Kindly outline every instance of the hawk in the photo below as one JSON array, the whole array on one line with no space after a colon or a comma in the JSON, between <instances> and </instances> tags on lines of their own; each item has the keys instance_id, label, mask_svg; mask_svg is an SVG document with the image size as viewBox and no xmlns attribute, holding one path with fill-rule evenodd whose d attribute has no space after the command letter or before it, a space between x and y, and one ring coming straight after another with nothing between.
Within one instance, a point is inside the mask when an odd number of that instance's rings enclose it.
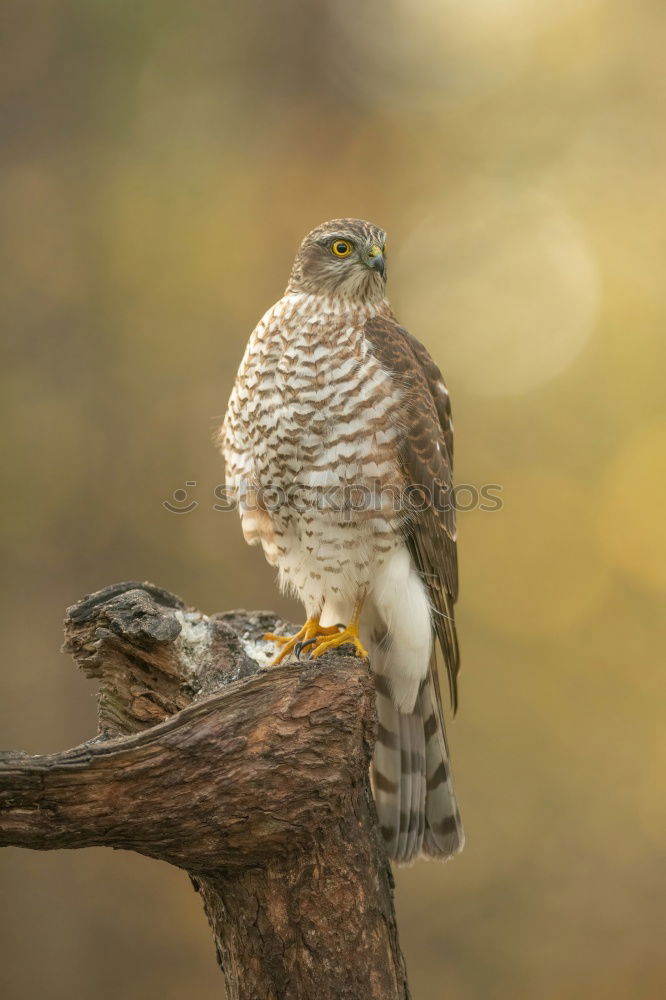
<instances>
[{"instance_id":1,"label":"hawk","mask_svg":"<svg viewBox=\"0 0 666 1000\"><path fill-rule=\"evenodd\" d=\"M305 608L307 622L294 636L266 636L281 647L274 663L306 651L314 658L344 643L369 660L375 678L378 726L371 776L381 830L390 856L402 864L422 856L445 858L462 849L464 836L453 789L435 655L438 643L445 663L453 710L457 702L458 648L453 610L458 590L455 521L452 493L453 433L449 395L440 371L423 345L398 324L386 297L386 236L384 230L363 220L338 219L322 224L305 237L296 256L284 296L267 311L251 335L238 372L219 437L227 468L227 485L237 498L246 542L261 545L268 562L277 568L281 587L297 596Z\"/></svg>"}]
</instances>

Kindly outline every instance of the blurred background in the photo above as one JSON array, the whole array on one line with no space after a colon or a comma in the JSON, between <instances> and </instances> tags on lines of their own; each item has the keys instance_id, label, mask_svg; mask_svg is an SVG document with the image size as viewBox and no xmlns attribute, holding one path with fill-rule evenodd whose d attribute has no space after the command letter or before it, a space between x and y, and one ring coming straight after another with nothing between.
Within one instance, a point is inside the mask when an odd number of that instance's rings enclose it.
<instances>
[{"instance_id":1,"label":"blurred background","mask_svg":"<svg viewBox=\"0 0 666 1000\"><path fill-rule=\"evenodd\" d=\"M239 606L274 608L296 620L301 610L280 597L259 551L245 547L236 515L212 510L223 467L211 443L249 333L263 311L281 295L298 242L313 225L336 215L367 217L389 230L390 294L400 320L425 343L445 371L454 402L458 484L500 484L503 510L460 513L462 706L449 734L468 840L464 855L444 866L423 863L397 873L397 908L414 1000L622 1000L665 996L666 840L663 598L666 585L664 352L666 13L662 0L284 0L279 5L250 0L3 0L0 16L2 305L2 626L4 667L0 680L0 744L36 753L65 749L95 731L95 692L59 650L63 610L86 593L125 579L149 579L208 612ZM5 1000L164 1000L221 998L222 982L200 903L183 874L141 857L101 850L44 854L6 850L0 856L0 991Z\"/></svg>"}]
</instances>

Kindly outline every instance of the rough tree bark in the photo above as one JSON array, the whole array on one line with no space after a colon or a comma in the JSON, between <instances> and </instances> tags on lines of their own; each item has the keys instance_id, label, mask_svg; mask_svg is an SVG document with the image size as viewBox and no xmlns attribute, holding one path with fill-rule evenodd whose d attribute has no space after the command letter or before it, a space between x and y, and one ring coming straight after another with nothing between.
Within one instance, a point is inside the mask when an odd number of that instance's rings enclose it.
<instances>
[{"instance_id":1,"label":"rough tree bark","mask_svg":"<svg viewBox=\"0 0 666 1000\"><path fill-rule=\"evenodd\" d=\"M396 929L391 872L378 831L368 777L375 727L373 686L366 662L334 652L316 661L265 669L272 648L260 636L283 625L268 613L231 612L210 617L186 608L180 599L150 584L126 583L104 589L67 610L65 647L88 676L100 680L98 736L73 750L43 757L12 751L0 755L0 844L43 850L101 845L132 850L186 869L203 900L230 1000L405 1000L410 996Z\"/></svg>"}]
</instances>

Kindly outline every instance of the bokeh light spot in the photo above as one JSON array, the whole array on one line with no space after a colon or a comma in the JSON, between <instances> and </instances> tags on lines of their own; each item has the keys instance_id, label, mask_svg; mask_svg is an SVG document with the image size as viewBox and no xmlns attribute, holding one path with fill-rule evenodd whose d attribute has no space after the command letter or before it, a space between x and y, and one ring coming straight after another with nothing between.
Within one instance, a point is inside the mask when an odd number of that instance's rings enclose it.
<instances>
[{"instance_id":1,"label":"bokeh light spot","mask_svg":"<svg viewBox=\"0 0 666 1000\"><path fill-rule=\"evenodd\" d=\"M420 337L443 337L446 371L476 393L495 395L523 393L541 385L564 371L577 357L594 329L598 308L598 273L582 230L563 204L538 192L526 192L507 187L472 183L455 205L441 205L423 221L398 251L400 279L409 291L407 305L410 326Z\"/></svg>"}]
</instances>

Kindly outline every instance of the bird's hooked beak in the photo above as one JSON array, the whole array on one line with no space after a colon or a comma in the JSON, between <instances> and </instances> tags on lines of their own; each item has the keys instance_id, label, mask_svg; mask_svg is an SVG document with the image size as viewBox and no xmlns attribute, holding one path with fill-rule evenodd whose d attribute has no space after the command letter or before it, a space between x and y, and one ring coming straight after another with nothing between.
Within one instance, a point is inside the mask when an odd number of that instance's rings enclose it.
<instances>
[{"instance_id":1,"label":"bird's hooked beak","mask_svg":"<svg viewBox=\"0 0 666 1000\"><path fill-rule=\"evenodd\" d=\"M383 277L385 273L385 261L382 250L383 249L376 244L374 244L368 248L366 256L366 264L369 268L378 272Z\"/></svg>"}]
</instances>

